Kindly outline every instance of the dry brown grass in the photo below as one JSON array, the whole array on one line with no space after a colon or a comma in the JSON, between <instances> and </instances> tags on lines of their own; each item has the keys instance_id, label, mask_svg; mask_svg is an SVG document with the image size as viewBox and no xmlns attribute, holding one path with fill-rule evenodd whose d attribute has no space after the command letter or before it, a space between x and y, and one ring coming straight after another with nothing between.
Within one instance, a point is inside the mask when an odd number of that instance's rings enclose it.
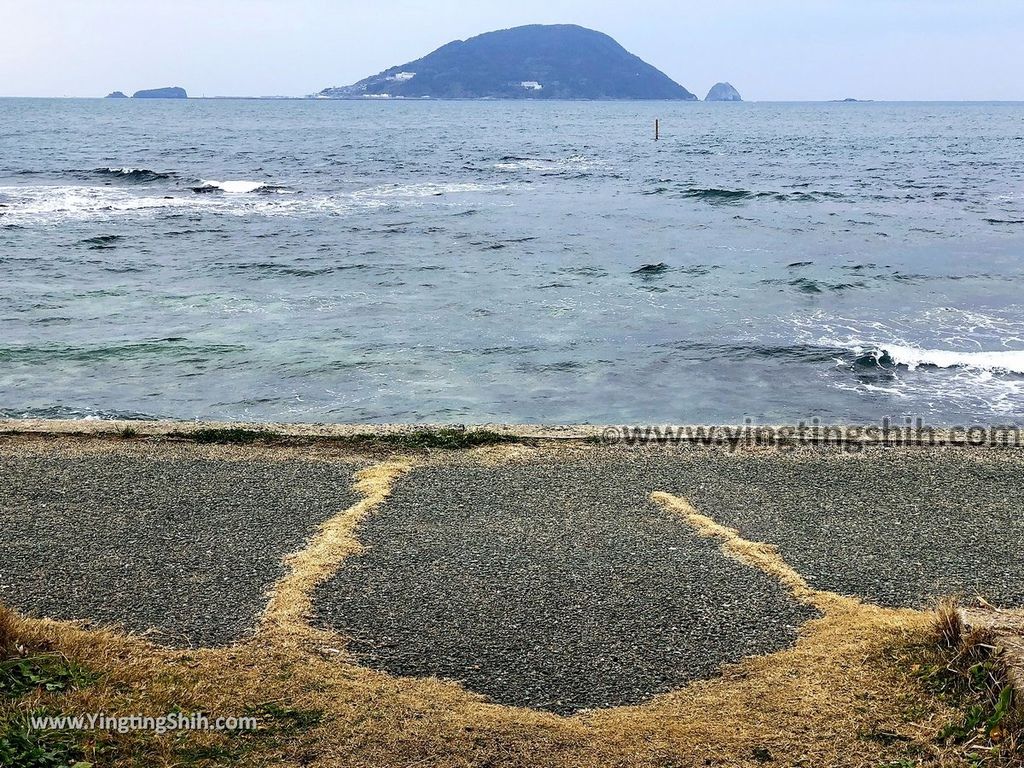
<instances>
[{"instance_id":1,"label":"dry brown grass","mask_svg":"<svg viewBox=\"0 0 1024 768\"><path fill-rule=\"evenodd\" d=\"M267 727L255 737L192 736L188 740L140 735L102 739L96 746L112 745L114 763L164 766L188 764L195 754L224 751L224 764L333 766L482 765L505 766L757 766L769 755L775 765L880 766L912 754L934 765L960 765L932 742L935 732L953 713L918 690L893 649L915 642L929 631L929 617L922 615L916 628L900 617L877 615L870 621L847 614L820 619L795 648L729 667L721 678L698 682L642 706L596 711L571 718L489 704L452 683L426 679L398 679L357 666L317 643L317 636L291 646L255 642L230 650L183 653L150 647L137 640L42 623L32 630L37 637L103 673L102 683L79 691L60 702L64 711L162 714L176 708L230 715L258 712ZM319 722L308 728L297 728L277 715L277 711L306 713Z\"/></svg>"},{"instance_id":2,"label":"dry brown grass","mask_svg":"<svg viewBox=\"0 0 1024 768\"><path fill-rule=\"evenodd\" d=\"M852 607L861 605L860 601L830 593L812 589L801 575L788 565L778 552L776 547L765 543L755 542L742 538L737 530L722 525L700 513L685 499L662 492L656 492L651 495L652 500L681 517L703 537L720 539L723 553L739 561L762 571L775 578L799 601L824 611L838 602Z\"/></svg>"},{"instance_id":3,"label":"dry brown grass","mask_svg":"<svg viewBox=\"0 0 1024 768\"><path fill-rule=\"evenodd\" d=\"M13 649L18 633L19 620L14 613L0 603L0 660L6 657L7 653Z\"/></svg>"},{"instance_id":4,"label":"dry brown grass","mask_svg":"<svg viewBox=\"0 0 1024 768\"><path fill-rule=\"evenodd\" d=\"M66 695L39 698L64 711L162 714L175 709L225 715L258 714L264 725L256 735L105 735L87 743L88 756L99 764L160 766L213 765L350 766L543 766L558 767L785 766L878 768L903 759L906 765L965 766L961 751L935 743L935 733L957 717L954 709L925 692L909 660L910 649L930 643L934 617L928 612L883 609L812 588L771 547L749 541L696 511L684 500L658 493L655 498L705 535L717 537L728 554L779 579L796 598L816 606L824 615L806 624L795 647L726 667L720 677L695 683L641 705L586 712L572 718L492 704L452 682L394 677L358 666L344 651L344 638L308 627L311 591L358 549L357 524L388 495L392 481L409 467L406 462L386 462L360 475L361 501L324 525L304 551L289 558L290 569L270 598L262 632L235 648L185 652L156 647L139 639L44 621L25 621L15 629L27 641L64 653L100 673L100 682Z\"/></svg>"},{"instance_id":5,"label":"dry brown grass","mask_svg":"<svg viewBox=\"0 0 1024 768\"><path fill-rule=\"evenodd\" d=\"M304 630L312 607L311 603L313 592L317 586L336 572L345 558L363 549L354 533L360 522L390 494L393 482L412 467L411 461L395 460L372 466L357 473L354 490L364 497L349 509L327 521L303 550L287 557L285 561L289 571L272 590L262 623L264 632L291 632Z\"/></svg>"},{"instance_id":6,"label":"dry brown grass","mask_svg":"<svg viewBox=\"0 0 1024 768\"><path fill-rule=\"evenodd\" d=\"M938 646L944 650L952 650L959 646L964 635L965 629L959 609L959 601L952 597L946 597L939 601L936 608L935 639Z\"/></svg>"},{"instance_id":7,"label":"dry brown grass","mask_svg":"<svg viewBox=\"0 0 1024 768\"><path fill-rule=\"evenodd\" d=\"M946 599L938 606L935 633L938 663L928 670L927 683L944 697L957 701L963 716L960 722L951 724L943 737L958 743L963 750L985 764L995 766L1024 766L1024 706L1020 699L1024 690L1020 682L1018 645L1021 625L1019 611L999 611L986 604L979 608L962 609L956 599Z\"/></svg>"}]
</instances>

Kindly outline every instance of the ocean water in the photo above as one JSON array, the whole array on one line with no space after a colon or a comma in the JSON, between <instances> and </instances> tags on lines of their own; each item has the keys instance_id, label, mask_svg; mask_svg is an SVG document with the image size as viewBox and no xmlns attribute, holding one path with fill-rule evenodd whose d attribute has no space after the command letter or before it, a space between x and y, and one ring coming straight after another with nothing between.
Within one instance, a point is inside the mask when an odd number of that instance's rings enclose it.
<instances>
[{"instance_id":1,"label":"ocean water","mask_svg":"<svg viewBox=\"0 0 1024 768\"><path fill-rule=\"evenodd\" d=\"M934 425L1021 424L1024 416L1024 104L787 104L28 100L0 99L0 416L186 418L334 422L647 422L712 423L821 421L868 423L910 416ZM653 142L653 119L661 119L662 139Z\"/></svg>"}]
</instances>

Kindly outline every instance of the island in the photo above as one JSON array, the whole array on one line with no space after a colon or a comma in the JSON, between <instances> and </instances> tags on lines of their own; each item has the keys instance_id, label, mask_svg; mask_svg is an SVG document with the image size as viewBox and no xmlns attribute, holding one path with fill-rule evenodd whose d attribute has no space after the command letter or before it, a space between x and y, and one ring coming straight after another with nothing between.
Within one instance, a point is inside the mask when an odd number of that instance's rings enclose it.
<instances>
[{"instance_id":1,"label":"island","mask_svg":"<svg viewBox=\"0 0 1024 768\"><path fill-rule=\"evenodd\" d=\"M705 98L705 101L724 102L738 102L742 101L740 93L729 82L719 82L712 87Z\"/></svg>"},{"instance_id":2,"label":"island","mask_svg":"<svg viewBox=\"0 0 1024 768\"><path fill-rule=\"evenodd\" d=\"M481 34L469 39L450 42L422 58L391 68L348 86L326 88L313 98L372 99L406 98L485 99L697 100L696 96L662 72L626 50L608 35L575 25L528 25Z\"/></svg>"},{"instance_id":3,"label":"island","mask_svg":"<svg viewBox=\"0 0 1024 768\"><path fill-rule=\"evenodd\" d=\"M104 98L111 99L124 99L128 98L126 94L121 91L113 91Z\"/></svg>"},{"instance_id":4,"label":"island","mask_svg":"<svg viewBox=\"0 0 1024 768\"><path fill-rule=\"evenodd\" d=\"M176 87L166 87L154 89L137 91L133 94L133 98L142 99L187 99L187 94L184 88Z\"/></svg>"}]
</instances>

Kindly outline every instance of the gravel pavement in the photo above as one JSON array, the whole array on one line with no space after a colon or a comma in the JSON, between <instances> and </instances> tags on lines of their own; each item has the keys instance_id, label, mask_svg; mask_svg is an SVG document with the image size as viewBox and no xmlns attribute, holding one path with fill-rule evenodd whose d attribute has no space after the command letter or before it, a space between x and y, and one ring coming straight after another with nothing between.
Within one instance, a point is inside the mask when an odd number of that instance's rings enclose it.
<instances>
[{"instance_id":1,"label":"gravel pavement","mask_svg":"<svg viewBox=\"0 0 1024 768\"><path fill-rule=\"evenodd\" d=\"M794 627L812 614L787 598L769 577L721 556L716 543L696 537L686 526L647 501L654 489L685 496L715 520L738 528L746 538L777 544L783 556L815 586L893 606L926 607L943 594L981 595L1006 606L1024 605L1024 465L1018 452L983 449L871 449L856 455L834 449L728 454L718 450L655 447L643 449L592 448L534 452L528 463L490 467L454 462L412 473L359 532L369 551L351 560L317 593L318 621L353 636L351 647L368 665L397 674L440 676L457 680L499 702L540 707L560 712L639 701L691 679L714 675L721 663L780 648L794 641Z\"/></svg>"},{"instance_id":2,"label":"gravel pavement","mask_svg":"<svg viewBox=\"0 0 1024 768\"><path fill-rule=\"evenodd\" d=\"M796 454L765 453L729 455L711 451L657 452L639 460L647 465L647 481L665 491L687 496L700 510L722 523L739 529L745 538L777 544L781 553L814 587L862 597L885 606L928 607L941 595L983 596L995 604L1011 607L1024 606L1024 454L1015 449L958 448L936 449L872 449L860 454L846 454L836 449L807 451Z\"/></svg>"},{"instance_id":3,"label":"gravel pavement","mask_svg":"<svg viewBox=\"0 0 1024 768\"><path fill-rule=\"evenodd\" d=\"M715 542L698 537L682 520L651 502L642 466L549 460L533 464L495 467L445 466L421 469L410 474L359 531L367 552L348 559L339 573L316 592L317 621L352 636L350 647L367 665L395 674L452 678L500 703L538 707L565 714L581 709L636 703L696 678L714 676L722 663L781 648L793 643L799 625L817 613L793 601L772 578L723 556Z\"/></svg>"},{"instance_id":4,"label":"gravel pavement","mask_svg":"<svg viewBox=\"0 0 1024 768\"><path fill-rule=\"evenodd\" d=\"M560 712L638 702L697 678L714 676L723 663L789 646L813 611L794 602L772 578L723 556L716 542L698 537L683 521L649 501L652 490L686 496L702 512L753 540L769 542L814 586L894 606L924 607L942 594L977 594L1006 607L1024 606L1024 460L1018 451L993 449L869 449L855 455L829 448L732 454L705 448L576 446L559 449L511 449L514 461L480 463L473 454L441 452L397 482L393 493L359 529L366 552L352 558L315 593L316 623L351 635L351 649L369 666L401 675L435 675L456 680L496 701ZM262 449L152 444L138 449L78 450L37 440L31 449L0 443L0 600L31 615L114 623L174 645L221 645L246 636L265 606L266 592L282 574L281 556L301 548L320 523L354 503L352 461L315 461Z\"/></svg>"},{"instance_id":5,"label":"gravel pavement","mask_svg":"<svg viewBox=\"0 0 1024 768\"><path fill-rule=\"evenodd\" d=\"M115 623L137 633L157 629L156 641L178 646L226 644L243 636L257 621L266 603L265 593L283 573L282 556L301 547L320 523L353 503L352 470L345 465L296 461L234 461L205 458L202 451L165 450L167 454L24 452L1 447L0 456L0 600L33 616Z\"/></svg>"}]
</instances>

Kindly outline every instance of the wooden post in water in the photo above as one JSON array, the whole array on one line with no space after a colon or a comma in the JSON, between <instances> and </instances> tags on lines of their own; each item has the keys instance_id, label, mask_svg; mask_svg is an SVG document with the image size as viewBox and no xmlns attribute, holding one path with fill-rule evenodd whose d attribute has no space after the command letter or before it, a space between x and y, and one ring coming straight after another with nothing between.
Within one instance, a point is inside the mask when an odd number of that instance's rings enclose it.
<instances>
[{"instance_id":1,"label":"wooden post in water","mask_svg":"<svg viewBox=\"0 0 1024 768\"><path fill-rule=\"evenodd\" d=\"M654 140L657 141L659 140L660 128L659 119L655 118L655 133Z\"/></svg>"}]
</instances>

